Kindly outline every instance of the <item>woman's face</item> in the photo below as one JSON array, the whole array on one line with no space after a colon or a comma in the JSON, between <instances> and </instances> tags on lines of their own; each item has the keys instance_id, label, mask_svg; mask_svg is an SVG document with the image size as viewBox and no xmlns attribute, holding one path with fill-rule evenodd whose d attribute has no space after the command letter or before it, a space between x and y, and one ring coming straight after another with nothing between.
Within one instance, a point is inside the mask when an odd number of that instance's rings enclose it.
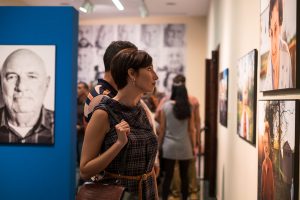
<instances>
[{"instance_id":1,"label":"woman's face","mask_svg":"<svg viewBox=\"0 0 300 200\"><path fill-rule=\"evenodd\" d=\"M271 46L272 64L274 65L278 65L275 63L279 62L279 48L280 30L279 18L278 5L278 0L277 2L273 8L271 16L270 28L269 32L270 31Z\"/></svg>"},{"instance_id":2,"label":"woman's face","mask_svg":"<svg viewBox=\"0 0 300 200\"><path fill-rule=\"evenodd\" d=\"M152 65L149 66L145 68L140 68L136 76L135 86L141 90L142 90L143 93L152 92L153 92L154 89L156 85L156 81L158 80L158 77Z\"/></svg>"}]
</instances>

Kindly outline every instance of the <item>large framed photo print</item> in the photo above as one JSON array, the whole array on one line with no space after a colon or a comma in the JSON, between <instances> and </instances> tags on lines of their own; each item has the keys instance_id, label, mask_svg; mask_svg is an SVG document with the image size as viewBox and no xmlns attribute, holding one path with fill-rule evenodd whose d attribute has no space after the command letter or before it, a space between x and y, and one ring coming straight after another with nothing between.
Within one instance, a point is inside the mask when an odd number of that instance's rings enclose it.
<instances>
[{"instance_id":1,"label":"large framed photo print","mask_svg":"<svg viewBox=\"0 0 300 200\"><path fill-rule=\"evenodd\" d=\"M237 103L237 132L239 136L251 144L255 144L255 127L256 119L255 121L256 111L256 82L257 60L257 51L258 50L254 49L249 52L238 60L238 67L237 72L238 78Z\"/></svg>"},{"instance_id":2,"label":"large framed photo print","mask_svg":"<svg viewBox=\"0 0 300 200\"><path fill-rule=\"evenodd\" d=\"M261 29L260 36L261 41L260 44L260 56L261 60L259 77L260 81L260 91L267 91L289 89L299 88L300 81L299 72L299 68L297 68L297 50L298 52L297 35L297 6L299 11L299 5L297 5L297 0L261 0L261 10L260 25Z\"/></svg>"},{"instance_id":3,"label":"large framed photo print","mask_svg":"<svg viewBox=\"0 0 300 200\"><path fill-rule=\"evenodd\" d=\"M258 106L258 191L258 200L270 199L279 200L283 199L298 200L299 168L299 101L293 100L269 100L264 101L259 101Z\"/></svg>"},{"instance_id":4,"label":"large framed photo print","mask_svg":"<svg viewBox=\"0 0 300 200\"><path fill-rule=\"evenodd\" d=\"M220 122L223 126L227 127L227 123L228 103L228 78L229 72L228 68L219 74L219 108Z\"/></svg>"},{"instance_id":5,"label":"large framed photo print","mask_svg":"<svg viewBox=\"0 0 300 200\"><path fill-rule=\"evenodd\" d=\"M0 104L0 143L19 144L54 144L54 114L55 86L55 45L0 45L0 83L1 87Z\"/></svg>"}]
</instances>

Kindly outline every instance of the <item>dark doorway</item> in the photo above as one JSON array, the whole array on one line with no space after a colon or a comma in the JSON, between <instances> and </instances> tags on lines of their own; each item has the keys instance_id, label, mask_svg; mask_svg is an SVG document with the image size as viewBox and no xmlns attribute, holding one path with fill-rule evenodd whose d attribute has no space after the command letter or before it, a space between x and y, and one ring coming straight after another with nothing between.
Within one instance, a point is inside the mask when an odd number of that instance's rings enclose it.
<instances>
[{"instance_id":1,"label":"dark doorway","mask_svg":"<svg viewBox=\"0 0 300 200\"><path fill-rule=\"evenodd\" d=\"M206 59L206 79L205 84L206 82L205 91L205 128L206 126L205 135L205 139L204 170L204 178L209 184L209 197L216 197L216 179L217 157L217 119L218 97L218 87L219 55L219 50L215 50L217 51L212 51L212 59Z\"/></svg>"}]
</instances>

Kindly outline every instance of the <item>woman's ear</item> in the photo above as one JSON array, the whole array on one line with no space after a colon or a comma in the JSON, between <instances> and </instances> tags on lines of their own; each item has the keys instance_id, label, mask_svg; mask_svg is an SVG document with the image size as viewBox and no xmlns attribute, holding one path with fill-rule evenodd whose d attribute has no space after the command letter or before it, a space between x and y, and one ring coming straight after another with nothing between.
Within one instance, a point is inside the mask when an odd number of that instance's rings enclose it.
<instances>
[{"instance_id":1,"label":"woman's ear","mask_svg":"<svg viewBox=\"0 0 300 200\"><path fill-rule=\"evenodd\" d=\"M128 71L128 73L129 79L134 80L135 80L135 75L136 73L134 69L133 68L129 68Z\"/></svg>"}]
</instances>

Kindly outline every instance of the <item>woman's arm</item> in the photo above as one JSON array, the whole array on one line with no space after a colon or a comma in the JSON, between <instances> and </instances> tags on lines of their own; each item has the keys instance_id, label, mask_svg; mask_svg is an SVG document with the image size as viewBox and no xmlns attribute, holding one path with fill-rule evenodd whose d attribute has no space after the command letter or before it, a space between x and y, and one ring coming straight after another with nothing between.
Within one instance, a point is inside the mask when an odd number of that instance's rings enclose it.
<instances>
[{"instance_id":1,"label":"woman's arm","mask_svg":"<svg viewBox=\"0 0 300 200\"><path fill-rule=\"evenodd\" d=\"M160 112L159 116L160 116L159 122L160 120L159 128L159 132L158 139L159 147L161 147L163 142L163 139L165 135L166 123L166 119L165 114L163 110L163 108Z\"/></svg>"},{"instance_id":2,"label":"woman's arm","mask_svg":"<svg viewBox=\"0 0 300 200\"><path fill-rule=\"evenodd\" d=\"M118 138L116 142L106 151L99 155L104 138L106 134L110 129L110 123L109 125L108 115L105 111L101 110L96 110L93 114L91 119L87 126L84 139L82 150L80 166L80 174L83 179L87 179L97 174L105 169L118 154L121 150L126 144L128 140L127 139L127 135L130 130L127 122L123 121L116 125L116 130L118 134Z\"/></svg>"},{"instance_id":3,"label":"woman's arm","mask_svg":"<svg viewBox=\"0 0 300 200\"><path fill-rule=\"evenodd\" d=\"M191 112L191 117L189 118L188 125L188 130L190 139L192 146L192 148L196 147L196 138L195 123L195 116L193 112Z\"/></svg>"}]
</instances>

